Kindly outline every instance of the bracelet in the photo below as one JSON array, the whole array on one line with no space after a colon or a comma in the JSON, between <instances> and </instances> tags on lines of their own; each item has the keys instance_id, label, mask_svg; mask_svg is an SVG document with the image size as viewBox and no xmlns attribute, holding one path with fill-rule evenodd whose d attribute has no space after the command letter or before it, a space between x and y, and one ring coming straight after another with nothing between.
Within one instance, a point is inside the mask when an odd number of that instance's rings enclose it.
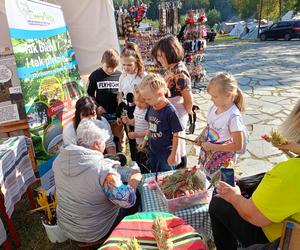
<instances>
[{"instance_id":1,"label":"bracelet","mask_svg":"<svg viewBox=\"0 0 300 250\"><path fill-rule=\"evenodd\" d=\"M144 138L145 141L148 141L149 139L148 135L145 135Z\"/></svg>"}]
</instances>

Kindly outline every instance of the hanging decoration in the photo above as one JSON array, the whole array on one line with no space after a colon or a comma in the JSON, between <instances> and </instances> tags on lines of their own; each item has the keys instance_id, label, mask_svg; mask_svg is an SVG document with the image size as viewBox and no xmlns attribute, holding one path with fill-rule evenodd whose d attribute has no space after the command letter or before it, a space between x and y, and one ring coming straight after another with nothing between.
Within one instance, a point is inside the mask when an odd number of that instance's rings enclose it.
<instances>
[{"instance_id":1,"label":"hanging decoration","mask_svg":"<svg viewBox=\"0 0 300 250\"><path fill-rule=\"evenodd\" d=\"M132 17L136 23L140 23L142 20L146 15L148 7L147 4L143 4L139 7L135 6L131 6L129 9L130 15Z\"/></svg>"},{"instance_id":2,"label":"hanging decoration","mask_svg":"<svg viewBox=\"0 0 300 250\"><path fill-rule=\"evenodd\" d=\"M172 1L168 2L163 2L158 6L159 14L159 31L162 33L168 33L177 34L180 14L179 16L179 10L182 6L182 2L180 1Z\"/></svg>"},{"instance_id":3,"label":"hanging decoration","mask_svg":"<svg viewBox=\"0 0 300 250\"><path fill-rule=\"evenodd\" d=\"M207 20L204 9L198 10L190 10L187 12L185 21L186 23L183 33L182 40L181 40L183 47L185 51L185 62L186 64L194 84L194 88L198 88L199 83L204 79L206 73L202 65L202 61L204 54L204 50L206 46L207 29L205 23Z\"/></svg>"}]
</instances>

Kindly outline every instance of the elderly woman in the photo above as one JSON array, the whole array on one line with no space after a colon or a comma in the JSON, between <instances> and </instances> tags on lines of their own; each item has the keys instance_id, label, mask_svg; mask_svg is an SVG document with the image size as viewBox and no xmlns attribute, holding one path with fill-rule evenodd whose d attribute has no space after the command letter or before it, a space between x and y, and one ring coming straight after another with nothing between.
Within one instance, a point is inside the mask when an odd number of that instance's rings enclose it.
<instances>
[{"instance_id":1,"label":"elderly woman","mask_svg":"<svg viewBox=\"0 0 300 250\"><path fill-rule=\"evenodd\" d=\"M116 152L116 147L114 142L112 133L111 128L107 120L103 117L97 118L97 106L93 98L88 96L84 96L79 99L76 103L75 110L75 116L72 122L66 125L63 130L63 138L64 144L76 144L76 134L77 128L79 124L82 119L92 119L96 120L97 119L96 123L98 127L104 129L109 135L105 143L105 147L107 154L112 154L113 156Z\"/></svg>"},{"instance_id":2,"label":"elderly woman","mask_svg":"<svg viewBox=\"0 0 300 250\"><path fill-rule=\"evenodd\" d=\"M233 249L237 249L237 241L246 247L256 244L263 244L272 245L276 250L278 245L282 230L284 220L291 219L300 222L300 187L299 183L300 177L300 158L292 158L284 162L278 164L267 172L250 199L244 199L238 186L232 187L222 181L218 184L217 189L219 196L215 196L211 202L209 208L215 244L218 250L223 249L229 250ZM299 155L300 131L300 100L279 130L290 140L289 144L282 147L286 150L290 150ZM252 249L262 249L257 246Z\"/></svg>"},{"instance_id":3,"label":"elderly woman","mask_svg":"<svg viewBox=\"0 0 300 250\"><path fill-rule=\"evenodd\" d=\"M142 177L139 172L129 169L130 173L124 173L125 176L130 176L127 180L121 177L117 170L119 166L119 163L103 157L103 153L105 146L105 142L108 136L104 129L99 128L95 120L87 119L81 121L77 129L77 145L73 144L66 145L61 149L60 153L53 163L53 167L58 205L57 206L57 221L59 226L68 238L76 241L92 243L97 241L106 237L121 220L125 216L137 212L138 208L136 201L136 189ZM128 182L127 186L121 181Z\"/></svg>"}]
</instances>

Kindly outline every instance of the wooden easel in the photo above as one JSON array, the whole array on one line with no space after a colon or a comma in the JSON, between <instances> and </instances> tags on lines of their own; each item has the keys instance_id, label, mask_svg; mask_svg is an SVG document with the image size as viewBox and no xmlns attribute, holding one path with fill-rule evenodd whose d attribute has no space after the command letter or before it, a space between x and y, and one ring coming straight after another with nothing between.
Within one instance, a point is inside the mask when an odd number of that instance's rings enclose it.
<instances>
[{"instance_id":1,"label":"wooden easel","mask_svg":"<svg viewBox=\"0 0 300 250\"><path fill-rule=\"evenodd\" d=\"M25 119L21 120L12 122L8 122L1 124L0 125L0 136L3 137L10 137L20 135L24 135L30 138L31 136L30 137L29 127L27 119ZM36 173L38 171L37 166L37 164L34 153L33 145L31 144L29 148L29 154L32 164L33 171Z\"/></svg>"}]
</instances>

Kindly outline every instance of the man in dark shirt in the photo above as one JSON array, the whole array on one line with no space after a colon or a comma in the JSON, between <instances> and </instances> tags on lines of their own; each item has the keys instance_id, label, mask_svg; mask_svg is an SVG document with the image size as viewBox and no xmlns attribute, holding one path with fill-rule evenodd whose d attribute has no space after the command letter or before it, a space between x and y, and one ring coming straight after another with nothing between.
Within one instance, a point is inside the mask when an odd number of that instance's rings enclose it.
<instances>
[{"instance_id":1,"label":"man in dark shirt","mask_svg":"<svg viewBox=\"0 0 300 250\"><path fill-rule=\"evenodd\" d=\"M118 105L117 97L119 85L119 79L121 72L117 68L119 63L120 57L118 52L114 49L110 49L105 51L102 57L101 61L102 67L94 71L89 77L89 83L87 91L89 96L94 97L98 105L97 114L106 118L110 123L113 135L116 137L116 145L118 146L118 150L122 151L123 141L123 126L119 126L116 122L116 112Z\"/></svg>"}]
</instances>

